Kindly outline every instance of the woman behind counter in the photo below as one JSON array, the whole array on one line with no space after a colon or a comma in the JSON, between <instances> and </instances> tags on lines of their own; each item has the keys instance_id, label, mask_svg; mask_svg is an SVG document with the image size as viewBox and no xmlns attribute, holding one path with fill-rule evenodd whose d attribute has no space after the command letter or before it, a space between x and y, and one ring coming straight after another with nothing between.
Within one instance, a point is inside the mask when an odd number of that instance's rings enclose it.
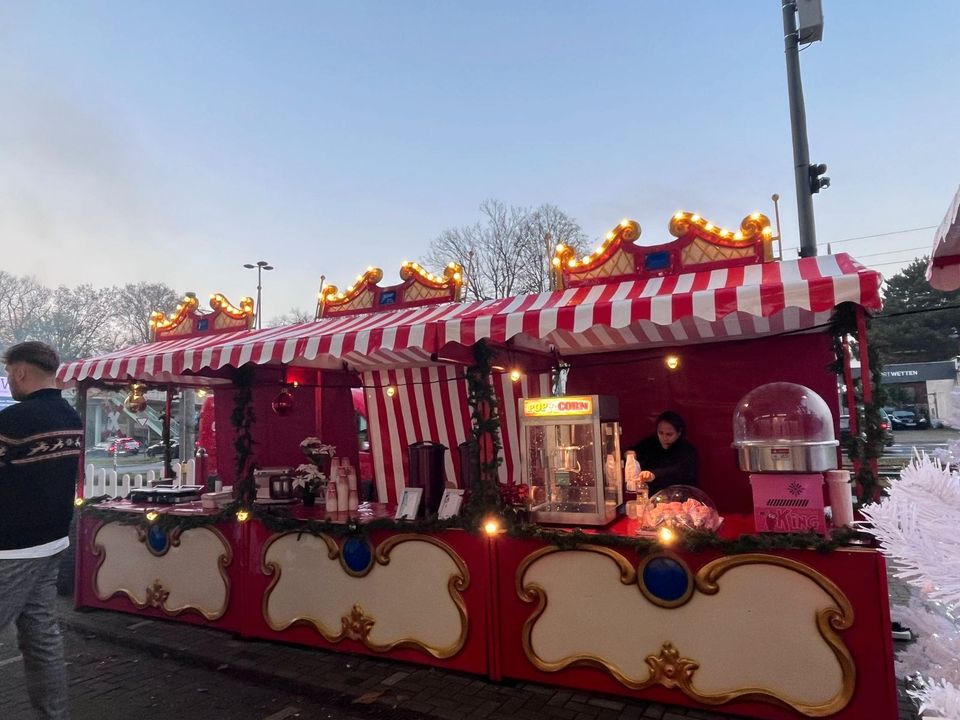
<instances>
[{"instance_id":1,"label":"woman behind counter","mask_svg":"<svg viewBox=\"0 0 960 720\"><path fill-rule=\"evenodd\" d=\"M647 483L650 495L672 485L682 484L697 486L698 460L695 448L686 438L686 424L680 415L672 411L665 411L658 416L656 422L656 433L643 440L634 447L641 469L640 480Z\"/></svg>"}]
</instances>

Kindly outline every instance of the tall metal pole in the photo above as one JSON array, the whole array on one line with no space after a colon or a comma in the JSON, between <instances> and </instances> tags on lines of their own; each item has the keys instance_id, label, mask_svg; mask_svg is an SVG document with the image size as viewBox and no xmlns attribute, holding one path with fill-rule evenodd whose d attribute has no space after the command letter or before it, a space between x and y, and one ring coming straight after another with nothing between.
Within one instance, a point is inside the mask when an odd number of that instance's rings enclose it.
<instances>
[{"instance_id":1,"label":"tall metal pole","mask_svg":"<svg viewBox=\"0 0 960 720\"><path fill-rule=\"evenodd\" d=\"M258 275L256 316L257 322L257 329L262 329L262 310L261 306L262 274L262 267L258 262L257 271Z\"/></svg>"},{"instance_id":2,"label":"tall metal pole","mask_svg":"<svg viewBox=\"0 0 960 720\"><path fill-rule=\"evenodd\" d=\"M798 32L796 17L797 6L795 0L782 0L782 8L787 76L795 171L795 175L800 241L800 257L808 257L817 256L817 246L812 196L809 171L810 166L805 111L799 61Z\"/></svg>"}]
</instances>

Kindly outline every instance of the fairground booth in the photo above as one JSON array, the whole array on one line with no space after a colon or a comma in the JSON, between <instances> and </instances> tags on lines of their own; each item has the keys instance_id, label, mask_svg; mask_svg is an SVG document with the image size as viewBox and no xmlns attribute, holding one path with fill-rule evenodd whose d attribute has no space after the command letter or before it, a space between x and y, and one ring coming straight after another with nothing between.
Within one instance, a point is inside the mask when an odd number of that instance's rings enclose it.
<instances>
[{"instance_id":1,"label":"fairground booth","mask_svg":"<svg viewBox=\"0 0 960 720\"><path fill-rule=\"evenodd\" d=\"M155 341L60 368L59 379L85 393L96 387L126 388L134 401L144 389L208 388L215 398L216 457L198 459L192 487L178 478L132 489L127 498L81 498L76 604L217 627L240 635L426 664L501 679L510 678L772 719L810 717L892 720L898 715L883 557L851 529L851 493L868 500L878 492L870 464L871 383L859 384L850 375L851 352L858 352L868 379L867 316L880 307L879 276L845 254L775 261L768 218L756 212L732 232L691 213L678 213L669 222L671 242L640 246L640 226L625 219L585 258L560 245L554 258L554 292L462 303L463 272L455 263L438 275L406 262L398 285L383 286L381 272L371 267L348 288L323 288L315 322L253 331L251 302L236 308L219 295L205 314L190 297L172 317L154 317ZM669 408L682 414L699 458L699 483L648 493L629 448L654 432L655 417ZM840 472L837 433L840 386L852 408L857 475ZM368 424L368 438L358 436L358 413ZM215 460L217 477L202 468Z\"/></svg>"}]
</instances>

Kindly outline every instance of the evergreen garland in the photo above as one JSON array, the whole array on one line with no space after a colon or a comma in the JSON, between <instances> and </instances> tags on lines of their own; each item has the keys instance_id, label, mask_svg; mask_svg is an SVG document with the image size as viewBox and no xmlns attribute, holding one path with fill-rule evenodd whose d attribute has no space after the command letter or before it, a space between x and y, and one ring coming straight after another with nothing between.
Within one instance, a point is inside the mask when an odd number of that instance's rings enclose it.
<instances>
[{"instance_id":1,"label":"evergreen garland","mask_svg":"<svg viewBox=\"0 0 960 720\"><path fill-rule=\"evenodd\" d=\"M854 477L854 486L861 505L877 501L883 492L879 479L873 472L870 461L881 457L884 447L880 411L885 399L885 393L881 385L882 373L882 364L877 350L868 344L868 357L870 364L870 380L873 392L873 402L867 405L863 400L863 375L853 381L855 401L857 406L857 433L842 441L843 447L851 461L860 466ZM850 301L837 306L831 319L829 331L832 335L835 359L828 368L840 377L841 384L845 384L843 338L848 335L857 336L857 305ZM866 315L866 328L870 328L870 316Z\"/></svg>"},{"instance_id":2,"label":"evergreen garland","mask_svg":"<svg viewBox=\"0 0 960 720\"><path fill-rule=\"evenodd\" d=\"M492 515L504 517L506 509L499 492L499 468L502 462L498 403L491 380L494 353L484 340L474 345L474 364L467 369L468 403L471 409L473 440L479 449L480 470L478 487L472 488L462 514L467 527L479 528L485 517Z\"/></svg>"},{"instance_id":3,"label":"evergreen garland","mask_svg":"<svg viewBox=\"0 0 960 720\"><path fill-rule=\"evenodd\" d=\"M234 496L245 506L251 505L256 496L256 484L252 474L255 468L252 462L254 440L252 433L252 427L256 420L253 405L253 383L255 375L255 367L248 365L235 369L233 376L233 383L236 389L234 393L235 404L231 416L231 424L235 431L234 447L235 451L235 465Z\"/></svg>"}]
</instances>

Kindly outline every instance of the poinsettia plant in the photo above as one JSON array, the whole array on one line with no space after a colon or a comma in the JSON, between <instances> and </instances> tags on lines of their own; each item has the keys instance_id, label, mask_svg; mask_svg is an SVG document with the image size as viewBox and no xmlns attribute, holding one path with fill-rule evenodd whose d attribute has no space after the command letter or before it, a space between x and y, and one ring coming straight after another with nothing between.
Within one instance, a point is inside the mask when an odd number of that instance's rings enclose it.
<instances>
[{"instance_id":1,"label":"poinsettia plant","mask_svg":"<svg viewBox=\"0 0 960 720\"><path fill-rule=\"evenodd\" d=\"M315 492L326 482L327 477L316 465L307 463L298 466L292 474L294 488L300 488L305 492Z\"/></svg>"},{"instance_id":2,"label":"poinsettia plant","mask_svg":"<svg viewBox=\"0 0 960 720\"><path fill-rule=\"evenodd\" d=\"M306 437L300 444L301 451L310 457L317 455L327 455L331 456L335 455L336 449L335 445L325 444L320 438L314 437Z\"/></svg>"}]
</instances>

